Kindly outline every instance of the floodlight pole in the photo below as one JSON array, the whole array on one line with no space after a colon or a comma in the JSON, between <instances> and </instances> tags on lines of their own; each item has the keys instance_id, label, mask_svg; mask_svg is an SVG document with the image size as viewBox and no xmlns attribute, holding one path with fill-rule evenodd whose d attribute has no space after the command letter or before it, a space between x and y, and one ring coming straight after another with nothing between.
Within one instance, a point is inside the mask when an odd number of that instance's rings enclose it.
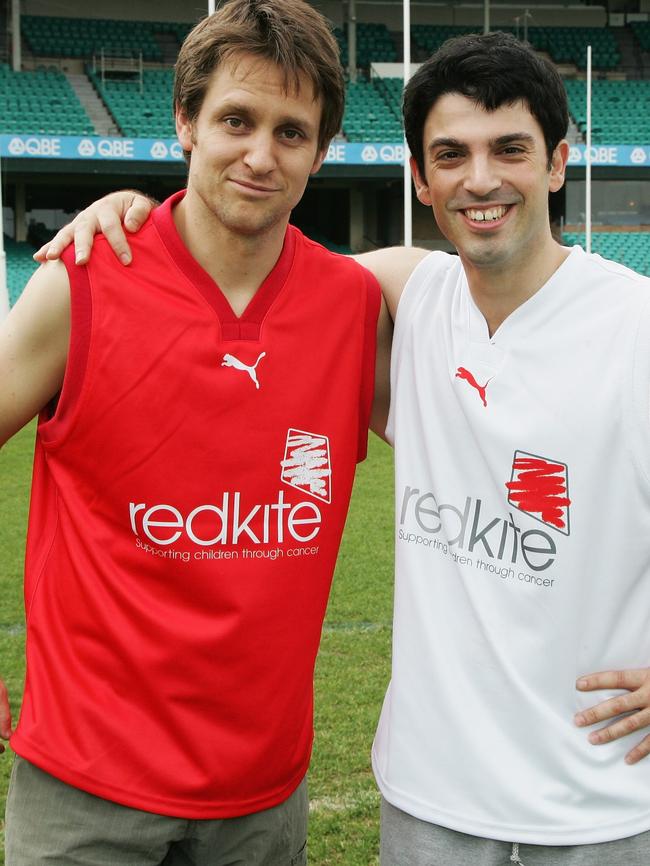
<instances>
[{"instance_id":1,"label":"floodlight pole","mask_svg":"<svg viewBox=\"0 0 650 866\"><path fill-rule=\"evenodd\" d=\"M490 32L490 0L484 0L484 21L483 32L487 34Z\"/></svg>"},{"instance_id":2,"label":"floodlight pole","mask_svg":"<svg viewBox=\"0 0 650 866\"><path fill-rule=\"evenodd\" d=\"M13 71L20 71L22 64L21 44L20 33L20 0L13 0L11 12L12 22L12 67Z\"/></svg>"},{"instance_id":3,"label":"floodlight pole","mask_svg":"<svg viewBox=\"0 0 650 866\"><path fill-rule=\"evenodd\" d=\"M585 178L585 249L587 253L591 253L591 169L592 155L591 151L592 131L592 118L591 120L592 106L591 94L592 86L592 47L588 44L587 49L587 113L586 146L585 159L586 163Z\"/></svg>"},{"instance_id":4,"label":"floodlight pole","mask_svg":"<svg viewBox=\"0 0 650 866\"><path fill-rule=\"evenodd\" d=\"M404 214L404 247L412 247L412 184L409 160L410 154L405 136L404 139L403 188ZM410 77L411 60L410 51L410 0L403 0L403 41L404 69L403 76L405 87Z\"/></svg>"},{"instance_id":5,"label":"floodlight pole","mask_svg":"<svg viewBox=\"0 0 650 866\"><path fill-rule=\"evenodd\" d=\"M354 83L357 79L357 23L356 0L348 0L348 28L347 32L348 42L348 73L350 82Z\"/></svg>"},{"instance_id":6,"label":"floodlight pole","mask_svg":"<svg viewBox=\"0 0 650 866\"><path fill-rule=\"evenodd\" d=\"M214 14L215 10L215 0L208 0L208 14L210 15Z\"/></svg>"}]
</instances>

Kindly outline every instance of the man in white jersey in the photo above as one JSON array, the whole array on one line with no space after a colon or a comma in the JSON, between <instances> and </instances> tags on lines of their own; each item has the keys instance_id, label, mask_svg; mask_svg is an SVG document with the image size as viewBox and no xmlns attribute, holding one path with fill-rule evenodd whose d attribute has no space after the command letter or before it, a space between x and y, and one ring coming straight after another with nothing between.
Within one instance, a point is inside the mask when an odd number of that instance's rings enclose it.
<instances>
[{"instance_id":1,"label":"man in white jersey","mask_svg":"<svg viewBox=\"0 0 650 866\"><path fill-rule=\"evenodd\" d=\"M595 676L585 683L611 702L589 711L593 697L575 690L587 670L636 668L648 663L650 650L650 281L616 264L555 243L549 226L548 195L562 187L568 154L566 94L557 72L511 36L495 34L452 41L420 68L405 90L404 114L418 198L432 208L438 225L460 255L430 254L415 268L401 297L393 341L391 410L388 426L396 457L396 587L393 670L373 749L373 766L383 797L382 865L395 866L439 864L607 866L650 863L650 768L638 761L649 745L633 751L621 735L648 724L646 672ZM629 711L604 732L587 735L580 726ZM620 685L642 686L641 694L614 689Z\"/></svg>"},{"instance_id":2,"label":"man in white jersey","mask_svg":"<svg viewBox=\"0 0 650 866\"><path fill-rule=\"evenodd\" d=\"M650 752L648 735L631 748L622 737L648 726L650 633L650 446L650 282L617 264L557 245L549 232L548 193L561 189L568 154L566 94L557 72L511 36L493 34L449 41L412 79L405 93L405 123L417 192L460 255L425 254L409 278L413 260L392 249L363 258L379 278L394 313L406 281L396 320L392 368L392 404L387 433L396 450L396 594L393 673L373 750L373 765L382 794L382 866L437 866L442 864L604 866L650 863L650 769L641 759ZM89 248L88 230L100 211L113 237L115 217L106 202L76 224L82 258ZM580 729L613 718L603 730ZM584 693L598 689L598 705Z\"/></svg>"}]
</instances>

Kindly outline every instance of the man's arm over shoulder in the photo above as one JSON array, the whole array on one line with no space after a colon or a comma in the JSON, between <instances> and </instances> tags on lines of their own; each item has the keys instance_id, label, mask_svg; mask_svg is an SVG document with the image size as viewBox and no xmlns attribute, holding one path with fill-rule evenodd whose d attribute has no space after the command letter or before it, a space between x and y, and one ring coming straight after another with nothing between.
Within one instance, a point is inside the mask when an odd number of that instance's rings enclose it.
<instances>
[{"instance_id":1,"label":"man's arm over shoulder","mask_svg":"<svg viewBox=\"0 0 650 866\"><path fill-rule=\"evenodd\" d=\"M393 247L356 255L355 260L373 273L381 288L383 297L377 327L377 351L375 375L375 389L370 424L371 429L384 440L390 400L390 364L393 324L402 292L407 281L416 265L428 254L427 250L416 248Z\"/></svg>"},{"instance_id":2,"label":"man's arm over shoulder","mask_svg":"<svg viewBox=\"0 0 650 866\"><path fill-rule=\"evenodd\" d=\"M354 255L355 260L371 271L379 282L391 319L394 320L401 295L405 285L414 269L429 251L421 248L391 247L370 252Z\"/></svg>"},{"instance_id":3,"label":"man's arm over shoulder","mask_svg":"<svg viewBox=\"0 0 650 866\"><path fill-rule=\"evenodd\" d=\"M70 292L67 272L62 262L52 262L41 267L32 277L11 312L0 324L0 447L40 411L61 389L66 364L70 332Z\"/></svg>"}]
</instances>

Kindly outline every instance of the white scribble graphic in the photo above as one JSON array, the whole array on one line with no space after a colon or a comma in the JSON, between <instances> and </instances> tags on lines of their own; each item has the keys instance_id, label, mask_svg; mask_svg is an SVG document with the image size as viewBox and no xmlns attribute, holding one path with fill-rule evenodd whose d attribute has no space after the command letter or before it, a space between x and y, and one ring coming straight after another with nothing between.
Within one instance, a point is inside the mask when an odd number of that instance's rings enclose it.
<instances>
[{"instance_id":1,"label":"white scribble graphic","mask_svg":"<svg viewBox=\"0 0 650 866\"><path fill-rule=\"evenodd\" d=\"M288 429L284 458L281 462L282 469L281 480L285 483L301 489L317 498L327 502L331 502L331 472L329 446L329 441L327 437L294 429Z\"/></svg>"}]
</instances>

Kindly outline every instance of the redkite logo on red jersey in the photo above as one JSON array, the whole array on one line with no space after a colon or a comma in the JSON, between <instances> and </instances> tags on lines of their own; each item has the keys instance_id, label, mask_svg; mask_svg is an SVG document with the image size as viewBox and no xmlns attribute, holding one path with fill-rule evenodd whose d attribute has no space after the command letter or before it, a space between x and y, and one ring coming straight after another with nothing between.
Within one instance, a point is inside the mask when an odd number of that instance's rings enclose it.
<instances>
[{"instance_id":1,"label":"redkite logo on red jersey","mask_svg":"<svg viewBox=\"0 0 650 866\"><path fill-rule=\"evenodd\" d=\"M329 443L329 437L291 428L287 432L284 458L281 462L281 478L282 482L303 491L324 502L331 503L331 486L332 476Z\"/></svg>"},{"instance_id":2,"label":"redkite logo on red jersey","mask_svg":"<svg viewBox=\"0 0 650 866\"><path fill-rule=\"evenodd\" d=\"M514 452L511 480L505 484L508 490L508 502L519 510L566 535L570 535L569 510L571 503L568 493L568 466L562 462L554 461L532 454L518 450Z\"/></svg>"}]
</instances>

